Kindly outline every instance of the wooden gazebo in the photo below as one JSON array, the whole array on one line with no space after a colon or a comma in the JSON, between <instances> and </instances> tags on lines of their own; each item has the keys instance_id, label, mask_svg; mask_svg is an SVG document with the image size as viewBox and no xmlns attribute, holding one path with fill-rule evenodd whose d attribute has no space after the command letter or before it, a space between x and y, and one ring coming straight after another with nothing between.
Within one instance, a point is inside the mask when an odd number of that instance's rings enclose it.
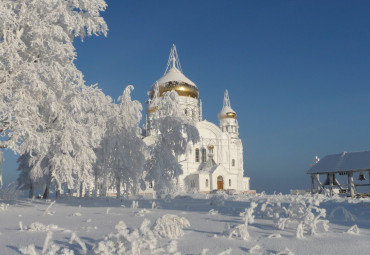
<instances>
[{"instance_id":1,"label":"wooden gazebo","mask_svg":"<svg viewBox=\"0 0 370 255\"><path fill-rule=\"evenodd\" d=\"M363 186L370 186L370 151L364 151L362 152L344 152L340 154L334 154L325 156L323 159L317 161L307 172L311 177L311 193L323 193L330 196L337 192L346 194L352 197L359 196L356 188ZM347 184L340 184L335 175L347 175ZM326 175L326 180L323 182L320 181L320 175Z\"/></svg>"}]
</instances>

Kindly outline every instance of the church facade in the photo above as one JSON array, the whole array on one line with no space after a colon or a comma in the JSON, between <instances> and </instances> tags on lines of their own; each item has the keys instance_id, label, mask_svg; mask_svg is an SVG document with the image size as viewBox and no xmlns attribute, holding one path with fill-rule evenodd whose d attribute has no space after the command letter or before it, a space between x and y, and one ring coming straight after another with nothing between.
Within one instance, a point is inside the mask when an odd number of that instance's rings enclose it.
<instances>
[{"instance_id":1,"label":"church facade","mask_svg":"<svg viewBox=\"0 0 370 255\"><path fill-rule=\"evenodd\" d=\"M183 74L175 45L173 45L165 73L160 79L156 81L148 93L149 98L146 105L146 113L145 136L144 141L148 144L155 140L155 130L151 129L151 122L155 116L155 110L151 105L150 99L153 95L155 86L158 86L159 96L168 91L175 90L179 96L181 109L187 117L193 120L201 138L197 144L189 144L184 155L179 156L178 161L182 167L183 173L178 179L178 185L184 191L194 191L206 193L218 190L225 190L239 192L246 192L250 191L250 178L244 176L243 146L239 134L239 127L236 113L231 107L227 89L225 92L223 105L218 115L219 125L203 120L202 111L202 104L199 98L199 91L197 85Z\"/></svg>"}]
</instances>

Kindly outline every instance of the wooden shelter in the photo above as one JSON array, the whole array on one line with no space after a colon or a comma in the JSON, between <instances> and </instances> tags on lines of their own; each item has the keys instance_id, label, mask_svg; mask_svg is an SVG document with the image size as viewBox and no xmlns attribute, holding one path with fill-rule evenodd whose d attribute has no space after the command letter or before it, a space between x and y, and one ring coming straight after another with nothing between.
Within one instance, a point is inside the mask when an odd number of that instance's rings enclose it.
<instances>
[{"instance_id":1,"label":"wooden shelter","mask_svg":"<svg viewBox=\"0 0 370 255\"><path fill-rule=\"evenodd\" d=\"M360 195L357 191L358 187L365 186L370 186L370 151L365 151L361 152L344 152L340 154L334 154L325 156L322 160L318 160L307 172L311 177L311 193L322 193L331 196L335 193L344 193L351 197L360 196ZM342 176L347 175L347 183L341 184L335 176ZM326 175L326 180L323 182L320 181L320 175ZM370 191L365 194L369 195Z\"/></svg>"}]
</instances>

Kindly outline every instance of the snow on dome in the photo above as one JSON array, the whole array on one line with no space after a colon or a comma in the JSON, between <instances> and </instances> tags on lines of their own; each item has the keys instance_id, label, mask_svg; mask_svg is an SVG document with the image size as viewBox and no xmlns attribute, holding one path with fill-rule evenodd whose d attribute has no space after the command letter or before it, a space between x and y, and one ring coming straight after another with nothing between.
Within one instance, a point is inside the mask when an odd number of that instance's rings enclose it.
<instances>
[{"instance_id":1,"label":"snow on dome","mask_svg":"<svg viewBox=\"0 0 370 255\"><path fill-rule=\"evenodd\" d=\"M157 81L159 85L161 85L172 81L183 82L196 87L195 83L193 82L189 79L178 69L174 66L158 80Z\"/></svg>"},{"instance_id":2,"label":"snow on dome","mask_svg":"<svg viewBox=\"0 0 370 255\"><path fill-rule=\"evenodd\" d=\"M228 92L226 89L224 96L224 100L223 107L221 111L218 115L219 120L220 119L231 118L236 119L237 115L235 111L231 108L230 101L228 93Z\"/></svg>"}]
</instances>

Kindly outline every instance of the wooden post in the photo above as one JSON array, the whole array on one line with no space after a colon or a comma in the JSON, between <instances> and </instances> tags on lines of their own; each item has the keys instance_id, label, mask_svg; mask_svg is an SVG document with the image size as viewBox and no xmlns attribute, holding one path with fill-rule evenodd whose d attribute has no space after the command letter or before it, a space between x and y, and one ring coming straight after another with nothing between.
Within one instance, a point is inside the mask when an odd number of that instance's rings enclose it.
<instances>
[{"instance_id":1,"label":"wooden post","mask_svg":"<svg viewBox=\"0 0 370 255\"><path fill-rule=\"evenodd\" d=\"M314 194L315 186L315 178L313 174L311 174L311 194Z\"/></svg>"},{"instance_id":2,"label":"wooden post","mask_svg":"<svg viewBox=\"0 0 370 255\"><path fill-rule=\"evenodd\" d=\"M348 185L351 198L352 197L354 197L356 192L353 178L353 173L354 172L350 171L348 173Z\"/></svg>"},{"instance_id":3,"label":"wooden post","mask_svg":"<svg viewBox=\"0 0 370 255\"><path fill-rule=\"evenodd\" d=\"M330 191L330 196L333 196L333 179L334 175L332 174L328 174L329 179Z\"/></svg>"}]
</instances>

